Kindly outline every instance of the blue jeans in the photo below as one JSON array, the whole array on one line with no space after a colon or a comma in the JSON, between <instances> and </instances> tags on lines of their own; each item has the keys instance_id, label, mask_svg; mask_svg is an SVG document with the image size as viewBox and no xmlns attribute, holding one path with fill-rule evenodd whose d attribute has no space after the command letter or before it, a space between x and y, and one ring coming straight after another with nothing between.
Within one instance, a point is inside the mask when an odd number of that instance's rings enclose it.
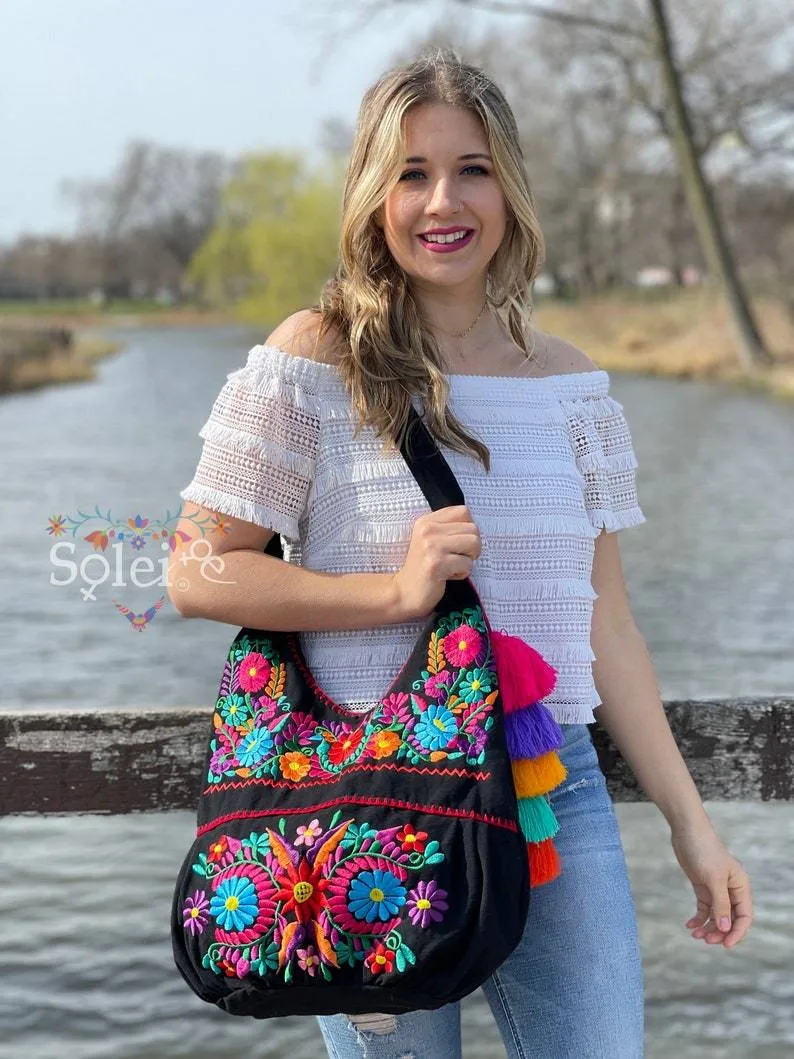
<instances>
[{"instance_id":1,"label":"blue jeans","mask_svg":"<svg viewBox=\"0 0 794 1059\"><path fill-rule=\"evenodd\" d=\"M560 878L533 891L526 928L517 949L482 986L510 1059L643 1059L643 979L634 906L615 814L586 725L564 725L565 745L560 753L569 773L566 780L550 797L561 828L555 841L564 867ZM432 1011L417 1011L402 1015L324 1016L318 1019L330 1059L461 1059L460 1004L454 1003Z\"/></svg>"}]
</instances>

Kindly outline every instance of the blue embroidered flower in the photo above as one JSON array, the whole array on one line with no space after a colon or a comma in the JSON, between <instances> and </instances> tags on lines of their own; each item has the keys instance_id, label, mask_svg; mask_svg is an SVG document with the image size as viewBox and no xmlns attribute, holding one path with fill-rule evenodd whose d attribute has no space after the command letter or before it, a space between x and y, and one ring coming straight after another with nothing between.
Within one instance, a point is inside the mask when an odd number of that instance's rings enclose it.
<instances>
[{"instance_id":1,"label":"blue embroidered flower","mask_svg":"<svg viewBox=\"0 0 794 1059\"><path fill-rule=\"evenodd\" d=\"M459 686L458 693L465 702L469 703L481 700L493 690L493 676L490 670L486 668L475 668L462 675Z\"/></svg>"},{"instance_id":2,"label":"blue embroidered flower","mask_svg":"<svg viewBox=\"0 0 794 1059\"><path fill-rule=\"evenodd\" d=\"M254 922L259 912L255 885L245 876L231 876L220 882L210 902L210 912L222 929L239 932Z\"/></svg>"},{"instance_id":3,"label":"blue embroidered flower","mask_svg":"<svg viewBox=\"0 0 794 1059\"><path fill-rule=\"evenodd\" d=\"M351 882L348 898L348 906L355 918L371 923L377 919L384 921L397 914L406 899L406 890L391 872L376 869L362 872Z\"/></svg>"},{"instance_id":4,"label":"blue embroidered flower","mask_svg":"<svg viewBox=\"0 0 794 1059\"><path fill-rule=\"evenodd\" d=\"M272 735L267 728L257 728L246 734L236 748L237 758L241 766L251 768L262 762L268 755L272 749L273 745Z\"/></svg>"},{"instance_id":5,"label":"blue embroidered flower","mask_svg":"<svg viewBox=\"0 0 794 1059\"><path fill-rule=\"evenodd\" d=\"M250 708L246 701L244 696L237 694L231 694L220 700L217 707L224 721L232 725L242 724L248 717L250 713Z\"/></svg>"},{"instance_id":6,"label":"blue embroidered flower","mask_svg":"<svg viewBox=\"0 0 794 1059\"><path fill-rule=\"evenodd\" d=\"M446 747L457 733L457 724L454 715L444 706L435 703L428 706L417 721L414 731L415 737L423 748L430 750L438 750Z\"/></svg>"}]
</instances>

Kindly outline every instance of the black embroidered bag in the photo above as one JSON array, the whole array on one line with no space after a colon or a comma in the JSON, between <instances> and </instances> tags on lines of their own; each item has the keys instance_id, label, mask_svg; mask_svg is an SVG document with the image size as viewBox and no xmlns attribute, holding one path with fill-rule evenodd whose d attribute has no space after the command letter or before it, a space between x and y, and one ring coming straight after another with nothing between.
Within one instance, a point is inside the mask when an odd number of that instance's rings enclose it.
<instances>
[{"instance_id":1,"label":"black embroidered bag","mask_svg":"<svg viewBox=\"0 0 794 1059\"><path fill-rule=\"evenodd\" d=\"M553 688L555 671L525 642L491 629L474 585L468 580L451 581L416 642L412 654L376 708L356 714L332 702L313 679L294 633L241 629L231 645L218 692L198 810L198 832L176 881L171 920L174 961L195 994L232 1014L263 1018L300 1014L400 1012L436 1008L474 991L505 959L521 940L531 888L556 877L561 869L552 839L558 827L546 796L566 775L558 756L563 734L540 701ZM420 418L411 412L412 442L400 450L432 509L465 503L459 484ZM280 556L279 536L274 534L267 551Z\"/></svg>"}]
</instances>

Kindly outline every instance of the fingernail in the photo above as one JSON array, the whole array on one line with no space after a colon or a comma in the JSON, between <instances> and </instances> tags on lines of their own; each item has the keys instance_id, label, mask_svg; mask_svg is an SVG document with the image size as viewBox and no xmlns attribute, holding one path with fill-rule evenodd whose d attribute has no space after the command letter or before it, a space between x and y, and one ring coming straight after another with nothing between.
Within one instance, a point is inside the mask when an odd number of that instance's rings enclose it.
<instances>
[{"instance_id":1,"label":"fingernail","mask_svg":"<svg viewBox=\"0 0 794 1059\"><path fill-rule=\"evenodd\" d=\"M731 924L730 919L724 916L719 919L719 928L723 931L729 931Z\"/></svg>"}]
</instances>

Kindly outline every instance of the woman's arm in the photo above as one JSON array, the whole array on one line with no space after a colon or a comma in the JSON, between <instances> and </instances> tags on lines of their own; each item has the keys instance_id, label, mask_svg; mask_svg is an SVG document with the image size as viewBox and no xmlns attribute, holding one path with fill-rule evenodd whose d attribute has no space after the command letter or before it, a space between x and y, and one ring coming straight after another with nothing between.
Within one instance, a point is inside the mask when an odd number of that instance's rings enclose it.
<instances>
[{"instance_id":1,"label":"woman's arm","mask_svg":"<svg viewBox=\"0 0 794 1059\"><path fill-rule=\"evenodd\" d=\"M602 704L597 710L597 718L631 768L643 790L658 807L670 826L675 854L694 887L698 903L696 915L687 922L696 937L730 946L736 944L749 930L751 914L749 879L740 864L727 852L715 832L669 726L658 688L654 668L644 639L634 622L627 596L616 534L603 532L596 541L592 583L598 596L594 608L591 643L597 658L593 665L594 678Z\"/></svg>"}]
</instances>

